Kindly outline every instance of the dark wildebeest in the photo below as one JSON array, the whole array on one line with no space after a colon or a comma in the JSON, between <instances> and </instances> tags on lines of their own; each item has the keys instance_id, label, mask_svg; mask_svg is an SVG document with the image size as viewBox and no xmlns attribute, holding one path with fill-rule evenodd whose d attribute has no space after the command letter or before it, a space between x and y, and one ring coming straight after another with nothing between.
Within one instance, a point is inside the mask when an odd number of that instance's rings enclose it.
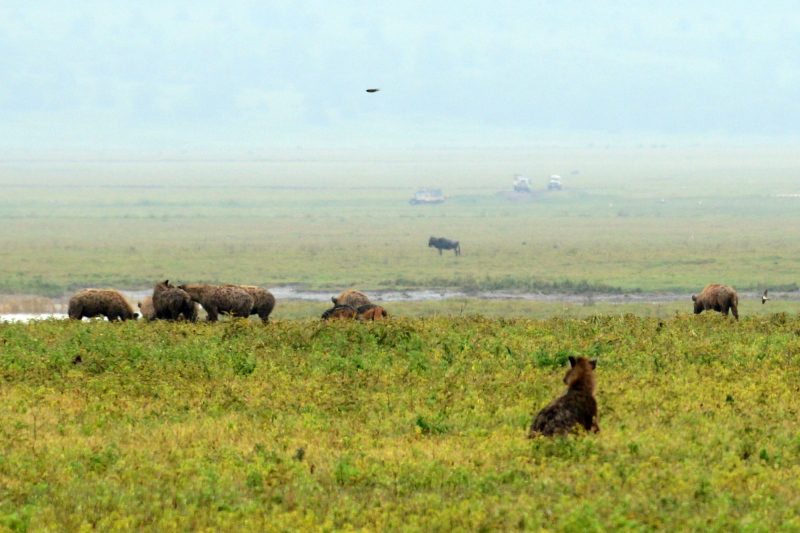
<instances>
[{"instance_id":1,"label":"dark wildebeest","mask_svg":"<svg viewBox=\"0 0 800 533\"><path fill-rule=\"evenodd\" d=\"M462 255L461 254L460 244L459 241L454 241L443 237L437 238L432 236L429 240L428 247L434 247L438 249L440 255L442 255L442 250L454 250L456 256Z\"/></svg>"}]
</instances>

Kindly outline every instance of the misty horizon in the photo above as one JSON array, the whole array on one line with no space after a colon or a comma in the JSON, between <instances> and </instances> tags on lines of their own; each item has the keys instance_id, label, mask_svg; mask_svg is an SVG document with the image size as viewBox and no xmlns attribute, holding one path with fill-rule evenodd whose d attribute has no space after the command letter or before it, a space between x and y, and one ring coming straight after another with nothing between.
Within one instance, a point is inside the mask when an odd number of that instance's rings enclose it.
<instances>
[{"instance_id":1,"label":"misty horizon","mask_svg":"<svg viewBox=\"0 0 800 533\"><path fill-rule=\"evenodd\" d=\"M281 149L468 148L663 144L796 144L800 129L800 42L795 30L800 14L787 2L770 2L757 8L740 2L681 3L646 7L598 2L561 4L505 2L496 5L407 3L402 6L382 6L352 1L331 6L323 1L263 6L221 6L213 2L177 2L151 7L114 2L35 6L22 4L0 7L0 114L6 126L0 135L0 152L92 151L145 152L217 151L222 153Z\"/></svg>"}]
</instances>

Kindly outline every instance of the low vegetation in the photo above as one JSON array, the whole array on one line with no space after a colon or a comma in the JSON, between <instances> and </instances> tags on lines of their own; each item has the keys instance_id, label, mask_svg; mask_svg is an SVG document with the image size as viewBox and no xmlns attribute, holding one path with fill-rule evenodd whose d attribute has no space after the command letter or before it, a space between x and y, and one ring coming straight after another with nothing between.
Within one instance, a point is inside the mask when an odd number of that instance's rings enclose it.
<instances>
[{"instance_id":1,"label":"low vegetation","mask_svg":"<svg viewBox=\"0 0 800 533\"><path fill-rule=\"evenodd\" d=\"M800 319L783 313L749 317L744 311L740 323L714 314L695 316L683 312L669 318L622 316L553 317L547 320L490 318L465 313L462 317L397 318L375 323L324 323L318 320L279 320L264 324L239 320L208 324L46 320L27 324L0 324L0 529L7 530L287 530L549 530L553 531L666 530L794 531L800 528L800 444L797 427L800 380ZM569 355L597 358L597 395L601 432L564 438L526 439L533 414L564 391L562 380Z\"/></svg>"},{"instance_id":2,"label":"low vegetation","mask_svg":"<svg viewBox=\"0 0 800 533\"><path fill-rule=\"evenodd\" d=\"M218 162L212 157L105 162L96 160L0 161L0 224L13 230L0 233L0 313L65 312L66 298L81 287L148 290L158 281L290 285L336 293L345 288L400 290L525 291L579 295L572 303L464 299L386 304L389 321L323 323L318 317L330 304L279 301L269 323L229 319L216 324L46 320L0 326L0 531L152 530L279 531L311 530L800 531L800 438L797 428L800 381L800 302L772 296L798 289L797 151L792 148L672 149L653 147L624 151L593 147L579 150L418 151L389 154L320 154L299 150ZM526 439L533 415L564 391L563 378L569 356L595 358L600 432L548 439ZM742 296L739 322L712 312L693 317L690 296L710 283L730 283ZM564 176L564 191L511 196L511 175L530 171L534 183L557 171ZM410 183L443 187L448 201L437 206L409 206ZM645 305L625 296L657 291L686 293L686 301ZM426 245L431 235L460 240L463 256L441 255ZM605 304L603 294L616 295L623 304ZM759 301L765 287L773 298L765 307Z\"/></svg>"}]
</instances>

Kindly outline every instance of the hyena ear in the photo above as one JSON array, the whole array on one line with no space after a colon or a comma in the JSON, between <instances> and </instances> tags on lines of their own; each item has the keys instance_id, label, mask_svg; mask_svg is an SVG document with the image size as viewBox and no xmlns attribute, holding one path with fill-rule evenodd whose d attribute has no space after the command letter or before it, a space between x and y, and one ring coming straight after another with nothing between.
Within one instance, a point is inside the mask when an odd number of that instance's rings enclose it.
<instances>
[{"instance_id":1,"label":"hyena ear","mask_svg":"<svg viewBox=\"0 0 800 533\"><path fill-rule=\"evenodd\" d=\"M695 296L697 295L692 295L692 301L695 302L696 302L697 297Z\"/></svg>"},{"instance_id":2,"label":"hyena ear","mask_svg":"<svg viewBox=\"0 0 800 533\"><path fill-rule=\"evenodd\" d=\"M569 356L569 360L571 367L575 367L576 361L575 357L571 356Z\"/></svg>"},{"instance_id":3,"label":"hyena ear","mask_svg":"<svg viewBox=\"0 0 800 533\"><path fill-rule=\"evenodd\" d=\"M139 309L141 309L142 305L140 301L138 304Z\"/></svg>"},{"instance_id":4,"label":"hyena ear","mask_svg":"<svg viewBox=\"0 0 800 533\"><path fill-rule=\"evenodd\" d=\"M165 280L164 284L168 287L169 285L169 280Z\"/></svg>"},{"instance_id":5,"label":"hyena ear","mask_svg":"<svg viewBox=\"0 0 800 533\"><path fill-rule=\"evenodd\" d=\"M596 359L594 359L589 361L590 364L592 369L596 369L597 364L598 360Z\"/></svg>"}]
</instances>

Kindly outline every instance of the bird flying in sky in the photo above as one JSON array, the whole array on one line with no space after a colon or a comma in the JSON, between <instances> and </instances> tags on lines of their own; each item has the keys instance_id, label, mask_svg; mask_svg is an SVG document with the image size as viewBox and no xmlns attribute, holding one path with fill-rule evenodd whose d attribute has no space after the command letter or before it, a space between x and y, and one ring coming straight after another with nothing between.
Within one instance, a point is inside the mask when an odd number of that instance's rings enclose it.
<instances>
[{"instance_id":1,"label":"bird flying in sky","mask_svg":"<svg viewBox=\"0 0 800 533\"><path fill-rule=\"evenodd\" d=\"M374 93L379 91L381 89L377 88L370 88L365 91L369 93Z\"/></svg>"}]
</instances>

